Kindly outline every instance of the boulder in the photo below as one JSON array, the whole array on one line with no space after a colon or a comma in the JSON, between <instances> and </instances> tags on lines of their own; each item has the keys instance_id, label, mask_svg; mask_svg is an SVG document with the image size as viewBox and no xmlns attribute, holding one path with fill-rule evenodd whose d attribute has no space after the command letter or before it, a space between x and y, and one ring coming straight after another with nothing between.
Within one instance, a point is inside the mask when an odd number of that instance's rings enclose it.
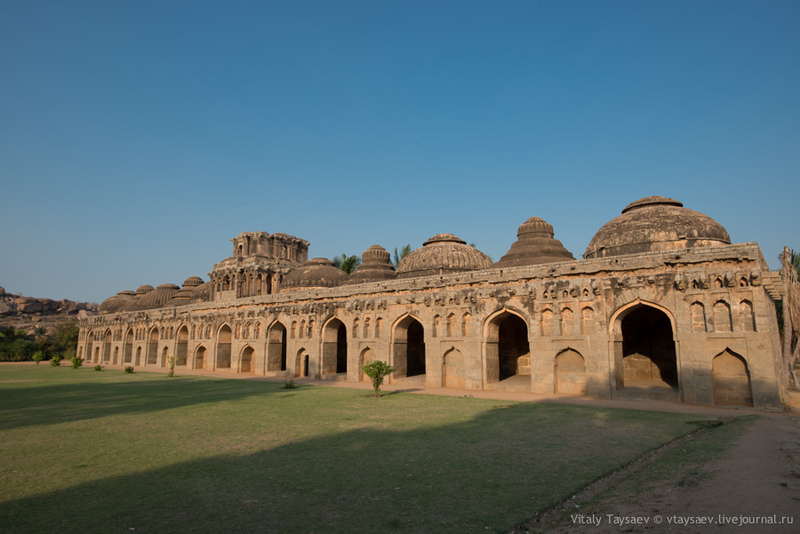
<instances>
[{"instance_id":1,"label":"boulder","mask_svg":"<svg viewBox=\"0 0 800 534\"><path fill-rule=\"evenodd\" d=\"M41 312L43 308L42 303L38 300L34 298L21 297L16 300L17 309L19 313L37 313Z\"/></svg>"}]
</instances>

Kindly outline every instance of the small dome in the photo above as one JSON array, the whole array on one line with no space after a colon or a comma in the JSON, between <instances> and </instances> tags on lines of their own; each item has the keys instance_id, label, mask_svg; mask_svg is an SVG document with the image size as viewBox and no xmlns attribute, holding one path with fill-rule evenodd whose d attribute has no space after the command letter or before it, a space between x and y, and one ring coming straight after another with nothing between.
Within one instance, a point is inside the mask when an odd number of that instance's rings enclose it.
<instances>
[{"instance_id":1,"label":"small dome","mask_svg":"<svg viewBox=\"0 0 800 534\"><path fill-rule=\"evenodd\" d=\"M723 226L706 215L683 207L682 203L670 198L658 196L650 196L638 200L628 205L619 216L607 223L595 234L585 252L584 257L588 259L655 251L678 250L701 246L709 246L730 244L730 236Z\"/></svg>"},{"instance_id":2,"label":"small dome","mask_svg":"<svg viewBox=\"0 0 800 534\"><path fill-rule=\"evenodd\" d=\"M313 258L298 268L292 271L284 277L281 283L281 292L296 289L336 287L349 278L348 274L341 270L335 267L333 262L325 258Z\"/></svg>"},{"instance_id":3,"label":"small dome","mask_svg":"<svg viewBox=\"0 0 800 534\"><path fill-rule=\"evenodd\" d=\"M133 291L127 290L116 293L117 294L107 299L102 302L99 309L100 313L112 313L120 311L134 299L135 299L136 295Z\"/></svg>"},{"instance_id":4,"label":"small dome","mask_svg":"<svg viewBox=\"0 0 800 534\"><path fill-rule=\"evenodd\" d=\"M539 264L574 260L573 255L563 246L561 242L555 239L552 225L538 217L532 217L519 227L517 232L518 240L512 244L510 250L493 266L498 267L506 267Z\"/></svg>"},{"instance_id":5,"label":"small dome","mask_svg":"<svg viewBox=\"0 0 800 534\"><path fill-rule=\"evenodd\" d=\"M401 260L397 270L399 278L452 273L489 268L492 264L491 259L476 248L468 245L460 238L452 234L443 233L435 235L427 240L422 247L413 251Z\"/></svg>"},{"instance_id":6,"label":"small dome","mask_svg":"<svg viewBox=\"0 0 800 534\"><path fill-rule=\"evenodd\" d=\"M154 286L148 285L143 285L136 289L136 294L142 295L155 290Z\"/></svg>"},{"instance_id":7,"label":"small dome","mask_svg":"<svg viewBox=\"0 0 800 534\"><path fill-rule=\"evenodd\" d=\"M390 261L390 254L382 247L378 245L373 245L363 252L362 257L362 262L344 283L351 284L392 279L398 275Z\"/></svg>"},{"instance_id":8,"label":"small dome","mask_svg":"<svg viewBox=\"0 0 800 534\"><path fill-rule=\"evenodd\" d=\"M190 276L190 277L186 279L183 283L183 287L195 287L201 285L203 282L202 278L201 278L197 276Z\"/></svg>"}]
</instances>

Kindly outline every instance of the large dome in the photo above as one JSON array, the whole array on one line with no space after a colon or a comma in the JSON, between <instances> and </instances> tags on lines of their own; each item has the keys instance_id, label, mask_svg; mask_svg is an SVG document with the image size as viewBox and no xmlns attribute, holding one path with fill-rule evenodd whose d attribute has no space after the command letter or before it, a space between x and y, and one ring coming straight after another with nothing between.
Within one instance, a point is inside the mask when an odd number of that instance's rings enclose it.
<instances>
[{"instance_id":1,"label":"large dome","mask_svg":"<svg viewBox=\"0 0 800 534\"><path fill-rule=\"evenodd\" d=\"M491 259L475 247L467 245L465 241L454 235L445 233L436 235L427 240L422 247L413 251L401 260L397 270L399 278L403 278L441 274L483 269L491 267L492 263Z\"/></svg>"},{"instance_id":2,"label":"large dome","mask_svg":"<svg viewBox=\"0 0 800 534\"><path fill-rule=\"evenodd\" d=\"M154 291L149 291L136 302L133 307L135 309L148 309L159 308L163 306L171 300L176 292L181 288L174 284L161 284Z\"/></svg>"},{"instance_id":3,"label":"large dome","mask_svg":"<svg viewBox=\"0 0 800 534\"><path fill-rule=\"evenodd\" d=\"M495 267L507 267L548 263L574 260L573 256L562 244L559 240L554 239L554 233L552 225L538 217L532 217L519 227L517 232L518 240L511 245L510 249L499 261L494 264Z\"/></svg>"},{"instance_id":4,"label":"large dome","mask_svg":"<svg viewBox=\"0 0 800 534\"><path fill-rule=\"evenodd\" d=\"M313 258L298 268L292 271L284 277L281 283L281 292L296 289L336 287L349 278L348 274L341 270L335 267L333 262L325 258Z\"/></svg>"},{"instance_id":5,"label":"large dome","mask_svg":"<svg viewBox=\"0 0 800 534\"><path fill-rule=\"evenodd\" d=\"M683 204L673 199L659 196L650 196L638 200L628 205L619 216L605 224L595 235L588 246L584 255L586 259L654 251L678 250L701 246L708 246L730 244L729 234L719 223L706 215L683 207Z\"/></svg>"}]
</instances>

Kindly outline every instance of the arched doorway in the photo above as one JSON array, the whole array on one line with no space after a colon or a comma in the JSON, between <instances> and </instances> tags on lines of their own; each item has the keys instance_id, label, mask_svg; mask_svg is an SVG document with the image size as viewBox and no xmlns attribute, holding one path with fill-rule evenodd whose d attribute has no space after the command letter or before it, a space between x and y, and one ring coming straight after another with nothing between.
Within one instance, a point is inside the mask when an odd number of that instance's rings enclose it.
<instances>
[{"instance_id":1,"label":"arched doorway","mask_svg":"<svg viewBox=\"0 0 800 534\"><path fill-rule=\"evenodd\" d=\"M123 357L123 363L131 363L133 356L133 343L134 339L133 330L129 329L126 334Z\"/></svg>"},{"instance_id":2,"label":"arched doorway","mask_svg":"<svg viewBox=\"0 0 800 534\"><path fill-rule=\"evenodd\" d=\"M507 310L505 310L491 319L487 325L486 344L486 350L487 382L499 382L515 377L530 377L531 372L530 361L530 349L527 322L520 316Z\"/></svg>"},{"instance_id":3,"label":"arched doorway","mask_svg":"<svg viewBox=\"0 0 800 534\"><path fill-rule=\"evenodd\" d=\"M109 363L111 356L112 332L109 330L107 330L104 338L103 353L103 363Z\"/></svg>"},{"instance_id":4,"label":"arched doorway","mask_svg":"<svg viewBox=\"0 0 800 534\"><path fill-rule=\"evenodd\" d=\"M218 368L223 368L230 369L231 365L231 348L232 332L229 326L225 324L219 329L217 337L216 366Z\"/></svg>"},{"instance_id":5,"label":"arched doorway","mask_svg":"<svg viewBox=\"0 0 800 534\"><path fill-rule=\"evenodd\" d=\"M678 391L678 376L677 359L672 324L666 313L654 307L641 304L627 310L618 322L622 338L621 343L618 343L617 364L617 377L618 387L657 390L669 390Z\"/></svg>"},{"instance_id":6,"label":"arched doorway","mask_svg":"<svg viewBox=\"0 0 800 534\"><path fill-rule=\"evenodd\" d=\"M253 367L252 362L254 350L252 347L248 346L242 351L240 362L240 373L253 373Z\"/></svg>"},{"instance_id":7,"label":"arched doorway","mask_svg":"<svg viewBox=\"0 0 800 534\"><path fill-rule=\"evenodd\" d=\"M407 316L395 326L393 349L394 347L394 366L396 370L394 376L399 378L426 375L426 355L424 333L424 329L421 323L412 316Z\"/></svg>"},{"instance_id":8,"label":"arched doorway","mask_svg":"<svg viewBox=\"0 0 800 534\"><path fill-rule=\"evenodd\" d=\"M751 381L747 362L739 355L727 349L714 358L712 364L712 370L714 401L716 405L753 406L752 396Z\"/></svg>"},{"instance_id":9,"label":"arched doorway","mask_svg":"<svg viewBox=\"0 0 800 534\"><path fill-rule=\"evenodd\" d=\"M158 329L154 328L150 330L149 335L146 362L147 365L153 365L157 364L158 354Z\"/></svg>"},{"instance_id":10,"label":"arched doorway","mask_svg":"<svg viewBox=\"0 0 800 534\"><path fill-rule=\"evenodd\" d=\"M92 362L93 352L92 348L93 350L94 333L90 333L88 336L85 354L87 355L87 362ZM96 359L95 362L96 364Z\"/></svg>"},{"instance_id":11,"label":"arched doorway","mask_svg":"<svg viewBox=\"0 0 800 534\"><path fill-rule=\"evenodd\" d=\"M267 349L267 371L285 371L287 364L286 342L287 336L287 331L284 325L279 322L275 322L269 329L267 337L268 342Z\"/></svg>"},{"instance_id":12,"label":"arched doorway","mask_svg":"<svg viewBox=\"0 0 800 534\"><path fill-rule=\"evenodd\" d=\"M196 350L195 358L194 369L205 369L205 364L206 348L200 345Z\"/></svg>"},{"instance_id":13,"label":"arched doorway","mask_svg":"<svg viewBox=\"0 0 800 534\"><path fill-rule=\"evenodd\" d=\"M142 348L137 346L136 353L134 364L135 366L139 366L141 361L141 358Z\"/></svg>"},{"instance_id":14,"label":"arched doorway","mask_svg":"<svg viewBox=\"0 0 800 534\"><path fill-rule=\"evenodd\" d=\"M347 329L343 322L336 318L334 318L327 323L323 329L323 362L322 375L347 373Z\"/></svg>"},{"instance_id":15,"label":"arched doorway","mask_svg":"<svg viewBox=\"0 0 800 534\"><path fill-rule=\"evenodd\" d=\"M176 365L181 366L187 366L189 331L185 325L179 329L177 336L176 353Z\"/></svg>"}]
</instances>

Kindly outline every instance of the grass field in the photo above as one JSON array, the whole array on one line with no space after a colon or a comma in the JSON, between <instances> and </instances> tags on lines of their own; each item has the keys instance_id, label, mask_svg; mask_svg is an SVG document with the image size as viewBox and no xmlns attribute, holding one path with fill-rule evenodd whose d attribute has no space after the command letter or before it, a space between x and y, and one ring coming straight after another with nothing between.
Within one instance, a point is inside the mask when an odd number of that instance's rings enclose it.
<instances>
[{"instance_id":1,"label":"grass field","mask_svg":"<svg viewBox=\"0 0 800 534\"><path fill-rule=\"evenodd\" d=\"M336 532L504 532L603 475L678 436L709 424L711 420L688 415L419 395L396 393L376 399L368 391L308 386L284 391L281 383L202 377L167 377L162 374L126 374L121 371L0 365L0 529L4 532L230 532L323 533Z\"/></svg>"}]
</instances>

